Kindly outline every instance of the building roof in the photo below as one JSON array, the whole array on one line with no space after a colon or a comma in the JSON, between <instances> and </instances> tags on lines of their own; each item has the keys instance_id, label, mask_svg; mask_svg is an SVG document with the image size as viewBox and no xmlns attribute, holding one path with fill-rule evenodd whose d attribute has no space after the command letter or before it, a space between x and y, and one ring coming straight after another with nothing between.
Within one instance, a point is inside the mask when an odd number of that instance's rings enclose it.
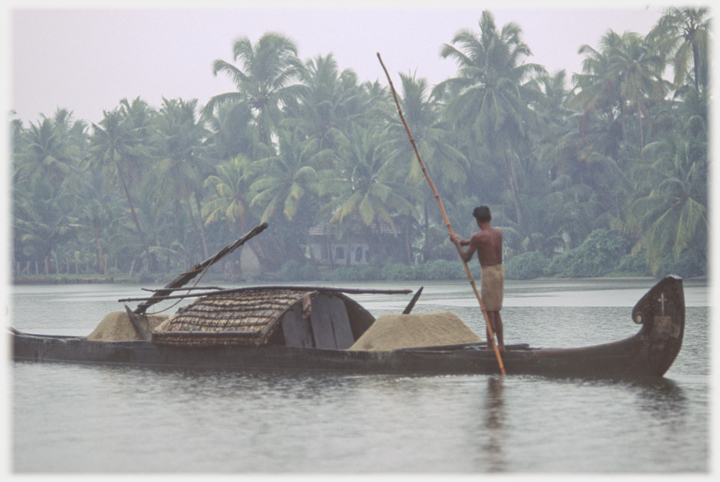
<instances>
[{"instance_id":1,"label":"building roof","mask_svg":"<svg viewBox=\"0 0 720 482\"><path fill-rule=\"evenodd\" d=\"M328 234L328 222L322 222L314 226L309 229L308 234L312 236L323 236ZM386 234L395 235L395 233L400 234L402 231L399 225L395 225L395 232L390 225L385 222L381 221L380 226L381 234Z\"/></svg>"}]
</instances>

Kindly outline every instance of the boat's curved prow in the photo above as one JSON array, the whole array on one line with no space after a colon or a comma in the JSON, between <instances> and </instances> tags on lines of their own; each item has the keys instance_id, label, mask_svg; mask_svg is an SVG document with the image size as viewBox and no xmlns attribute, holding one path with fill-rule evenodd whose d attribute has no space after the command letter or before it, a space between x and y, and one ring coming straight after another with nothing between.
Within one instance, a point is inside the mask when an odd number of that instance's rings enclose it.
<instances>
[{"instance_id":1,"label":"boat's curved prow","mask_svg":"<svg viewBox=\"0 0 720 482\"><path fill-rule=\"evenodd\" d=\"M638 301L632 312L632 317L635 322L644 325L638 335L643 341L643 349L648 351L642 355L646 357L655 375L662 376L673 363L681 348L684 333L685 317L685 304L682 278L673 275L669 275L659 282L644 296Z\"/></svg>"}]
</instances>

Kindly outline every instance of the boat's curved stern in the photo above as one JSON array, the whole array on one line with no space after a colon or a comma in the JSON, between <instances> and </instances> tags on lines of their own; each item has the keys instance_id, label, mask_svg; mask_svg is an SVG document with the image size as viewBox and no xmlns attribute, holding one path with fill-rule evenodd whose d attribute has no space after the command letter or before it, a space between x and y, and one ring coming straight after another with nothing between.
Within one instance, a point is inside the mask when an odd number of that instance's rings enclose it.
<instances>
[{"instance_id":1,"label":"boat's curved stern","mask_svg":"<svg viewBox=\"0 0 720 482\"><path fill-rule=\"evenodd\" d=\"M632 317L635 322L643 326L638 336L642 341L642 350L647 352L641 354L641 358L646 358L650 369L654 375L661 376L667 371L674 361L678 354L682 345L685 321L685 304L682 278L670 274L654 286L635 306L632 312Z\"/></svg>"}]
</instances>

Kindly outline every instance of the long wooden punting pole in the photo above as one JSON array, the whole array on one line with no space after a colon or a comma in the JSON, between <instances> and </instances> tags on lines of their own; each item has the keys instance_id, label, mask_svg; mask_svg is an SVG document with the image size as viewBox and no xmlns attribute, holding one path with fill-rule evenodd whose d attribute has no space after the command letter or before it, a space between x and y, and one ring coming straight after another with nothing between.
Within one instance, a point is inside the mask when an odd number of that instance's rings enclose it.
<instances>
[{"instance_id":1,"label":"long wooden punting pole","mask_svg":"<svg viewBox=\"0 0 720 482\"><path fill-rule=\"evenodd\" d=\"M199 264L193 265L191 269L183 273L172 281L162 289L154 293L154 295L136 307L133 314L144 314L148 307L165 299L175 290L181 287L201 273L207 268L235 250L253 237L259 234L267 228L267 223L263 223L254 228L245 235L236 241L226 246L213 256Z\"/></svg>"},{"instance_id":2,"label":"long wooden punting pole","mask_svg":"<svg viewBox=\"0 0 720 482\"><path fill-rule=\"evenodd\" d=\"M377 56L388 80L399 115L411 143L420 166L425 177L429 184L435 198L438 204L442 215L450 235L454 234L449 220L445 211L439 195L420 156L419 152L414 139L404 118L395 89L390 76L383 62L379 52L378 51ZM464 267L469 280L483 313L489 338L488 343L493 347L501 373L505 376L505 371L501 355L497 346L494 340L494 336L487 313L467 263L463 260Z\"/></svg>"}]
</instances>

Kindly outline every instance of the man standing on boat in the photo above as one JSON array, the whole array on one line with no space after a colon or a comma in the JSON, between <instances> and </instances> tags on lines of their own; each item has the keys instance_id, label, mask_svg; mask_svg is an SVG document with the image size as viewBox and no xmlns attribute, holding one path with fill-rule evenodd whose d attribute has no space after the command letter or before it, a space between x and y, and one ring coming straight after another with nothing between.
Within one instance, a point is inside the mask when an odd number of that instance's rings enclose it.
<instances>
[{"instance_id":1,"label":"man standing on boat","mask_svg":"<svg viewBox=\"0 0 720 482\"><path fill-rule=\"evenodd\" d=\"M450 237L464 262L469 262L477 251L481 268L481 295L490 326L497 338L498 349L504 352L503 329L500 312L502 308L504 285L504 269L502 263L502 229L491 227L492 218L489 207L484 205L475 208L473 214L481 231L474 233L469 240L461 239L454 233ZM488 343L493 342L489 332L488 334ZM468 246L466 251L462 246Z\"/></svg>"}]
</instances>

